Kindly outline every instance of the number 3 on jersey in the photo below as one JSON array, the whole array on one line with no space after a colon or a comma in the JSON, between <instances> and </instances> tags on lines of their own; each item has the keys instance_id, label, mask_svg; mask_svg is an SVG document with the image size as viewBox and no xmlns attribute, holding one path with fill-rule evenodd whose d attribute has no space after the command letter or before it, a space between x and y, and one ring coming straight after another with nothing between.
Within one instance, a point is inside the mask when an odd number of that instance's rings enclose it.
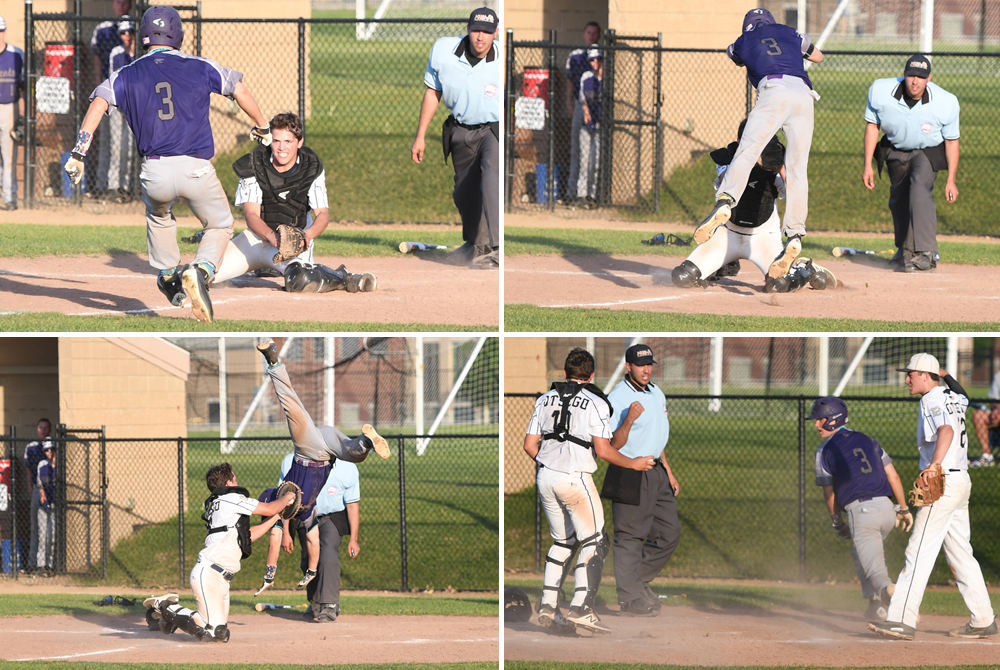
<instances>
[{"instance_id":1,"label":"number 3 on jersey","mask_svg":"<svg viewBox=\"0 0 1000 670\"><path fill-rule=\"evenodd\" d=\"M158 109L157 114L158 118L165 121L173 119L175 116L174 104L172 98L172 87L170 82L163 81L156 84L154 90L158 93L164 94L161 102L165 105L166 109Z\"/></svg>"}]
</instances>

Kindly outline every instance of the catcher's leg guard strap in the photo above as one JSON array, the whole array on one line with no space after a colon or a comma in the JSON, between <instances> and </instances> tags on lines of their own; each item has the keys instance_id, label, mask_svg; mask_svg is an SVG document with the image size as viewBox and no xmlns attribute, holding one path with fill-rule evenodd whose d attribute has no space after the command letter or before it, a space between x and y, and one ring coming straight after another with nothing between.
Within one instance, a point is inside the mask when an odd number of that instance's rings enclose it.
<instances>
[{"instance_id":1,"label":"catcher's leg guard strap","mask_svg":"<svg viewBox=\"0 0 1000 670\"><path fill-rule=\"evenodd\" d=\"M161 614L164 619L173 626L182 630L187 633L200 639L203 629L194 619L196 612L187 608L175 604L161 609Z\"/></svg>"},{"instance_id":2,"label":"catcher's leg guard strap","mask_svg":"<svg viewBox=\"0 0 1000 670\"><path fill-rule=\"evenodd\" d=\"M686 260L672 270L672 280L675 285L681 288L690 288L706 285L702 278L701 271L692 261Z\"/></svg>"},{"instance_id":3,"label":"catcher's leg guard strap","mask_svg":"<svg viewBox=\"0 0 1000 670\"><path fill-rule=\"evenodd\" d=\"M584 565L584 569L586 577L586 585L584 590L578 587L577 591L586 590L586 595L582 604L588 609L593 608L602 577L604 562L610 550L610 545L607 534L603 531L588 538L582 542L581 559L590 551L594 551ZM578 571L578 583L580 575Z\"/></svg>"},{"instance_id":4,"label":"catcher's leg guard strap","mask_svg":"<svg viewBox=\"0 0 1000 670\"><path fill-rule=\"evenodd\" d=\"M337 271L322 265L299 263L289 263L284 272L285 286L287 292L302 292L323 293L335 290L347 290L348 274L342 265Z\"/></svg>"},{"instance_id":5,"label":"catcher's leg guard strap","mask_svg":"<svg viewBox=\"0 0 1000 670\"><path fill-rule=\"evenodd\" d=\"M544 570L544 582L542 598L542 603L555 607L558 606L558 593L568 573L567 565L573 554L574 550L573 545L557 541L550 548L547 554Z\"/></svg>"}]
</instances>

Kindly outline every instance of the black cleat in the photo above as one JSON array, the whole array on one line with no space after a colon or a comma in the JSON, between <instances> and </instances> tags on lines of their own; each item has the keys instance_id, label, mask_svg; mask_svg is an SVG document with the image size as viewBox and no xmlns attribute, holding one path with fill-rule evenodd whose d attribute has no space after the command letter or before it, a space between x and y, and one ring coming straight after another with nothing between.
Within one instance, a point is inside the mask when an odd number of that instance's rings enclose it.
<instances>
[{"instance_id":1,"label":"black cleat","mask_svg":"<svg viewBox=\"0 0 1000 670\"><path fill-rule=\"evenodd\" d=\"M173 275L169 275L159 274L157 281L157 287L174 307L178 307L182 306L187 298L187 296L182 285L182 279L176 267Z\"/></svg>"}]
</instances>

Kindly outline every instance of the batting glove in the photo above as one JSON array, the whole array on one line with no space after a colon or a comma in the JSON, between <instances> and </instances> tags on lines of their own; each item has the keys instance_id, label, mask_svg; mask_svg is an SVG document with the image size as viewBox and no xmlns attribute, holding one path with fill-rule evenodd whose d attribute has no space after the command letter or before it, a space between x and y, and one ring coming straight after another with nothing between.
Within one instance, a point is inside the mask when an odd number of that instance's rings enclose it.
<instances>
[{"instance_id":1,"label":"batting glove","mask_svg":"<svg viewBox=\"0 0 1000 670\"><path fill-rule=\"evenodd\" d=\"M254 126L251 131L251 137L257 141L261 145L266 147L270 145L272 141L272 136L269 125L262 127L258 127Z\"/></svg>"},{"instance_id":2,"label":"batting glove","mask_svg":"<svg viewBox=\"0 0 1000 670\"><path fill-rule=\"evenodd\" d=\"M832 514L831 516L832 526L837 537L841 539L848 539L851 537L849 528L845 523L839 514Z\"/></svg>"},{"instance_id":3,"label":"batting glove","mask_svg":"<svg viewBox=\"0 0 1000 670\"><path fill-rule=\"evenodd\" d=\"M914 521L913 517L908 508L897 508L896 513L896 518L895 527L902 528L903 532L908 532L912 529Z\"/></svg>"},{"instance_id":4,"label":"batting glove","mask_svg":"<svg viewBox=\"0 0 1000 670\"><path fill-rule=\"evenodd\" d=\"M71 152L71 156L64 166L64 170L70 178L73 183L77 185L81 183L84 171L84 155L77 152Z\"/></svg>"}]
</instances>

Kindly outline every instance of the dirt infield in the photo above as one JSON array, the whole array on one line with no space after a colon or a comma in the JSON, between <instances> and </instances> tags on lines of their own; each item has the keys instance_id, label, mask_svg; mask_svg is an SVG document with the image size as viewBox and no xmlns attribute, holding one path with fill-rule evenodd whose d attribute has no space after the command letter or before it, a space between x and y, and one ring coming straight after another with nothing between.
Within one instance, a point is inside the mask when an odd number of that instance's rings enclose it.
<instances>
[{"instance_id":1,"label":"dirt infield","mask_svg":"<svg viewBox=\"0 0 1000 670\"><path fill-rule=\"evenodd\" d=\"M320 624L305 621L299 612L283 610L278 612L230 614L231 639L227 644L199 642L182 631L167 635L148 630L142 613L122 616L83 615L77 616L16 617L0 619L0 658L11 661L48 660L82 660L104 662L188 663L232 663L254 665L265 663L298 663L302 664L496 661L499 657L499 621L491 617L414 616L352 616L343 613L336 623Z\"/></svg>"},{"instance_id":2,"label":"dirt infield","mask_svg":"<svg viewBox=\"0 0 1000 670\"><path fill-rule=\"evenodd\" d=\"M842 286L835 290L817 291L807 288L792 294L762 294L763 278L759 270L748 261L743 261L741 273L706 289L680 289L671 282L671 270L684 259L680 257L597 255L573 256L541 256L519 255L505 258L504 299L509 304L531 304L546 307L573 307L645 310L655 312L840 319L874 319L888 321L954 321L975 322L1000 320L1000 297L994 288L1000 284L1000 267L943 265L933 274L907 274L890 271L885 259L858 258L847 260L830 257L820 261L834 273ZM831 321L831 330L838 327Z\"/></svg>"},{"instance_id":3,"label":"dirt infield","mask_svg":"<svg viewBox=\"0 0 1000 670\"><path fill-rule=\"evenodd\" d=\"M282 279L259 279L246 275L210 291L216 320L251 319L303 321L449 324L457 326L499 326L499 273L455 267L433 260L401 255L397 257L353 258L349 259L319 258L315 261L335 268L343 261L352 272L372 272L378 279L378 290L370 293L285 294ZM144 256L124 256L5 258L0 273L0 314L16 312L58 312L70 315L108 315L141 314L157 317L191 319L190 307L172 307L155 286L156 275Z\"/></svg>"},{"instance_id":4,"label":"dirt infield","mask_svg":"<svg viewBox=\"0 0 1000 670\"><path fill-rule=\"evenodd\" d=\"M969 640L947 637L947 631L966 623L959 617L929 616L922 617L915 640L907 642L881 638L866 630L865 621L858 613L831 612L818 609L776 610L726 609L666 607L657 618L624 618L611 613L602 616L602 623L613 630L610 634L566 636L557 635L538 625L535 616L526 624L504 624L504 659L509 660L544 661L549 660L607 663L641 663L706 666L719 665L893 666L904 667L932 665L994 664L1000 652L1000 640Z\"/></svg>"}]
</instances>

